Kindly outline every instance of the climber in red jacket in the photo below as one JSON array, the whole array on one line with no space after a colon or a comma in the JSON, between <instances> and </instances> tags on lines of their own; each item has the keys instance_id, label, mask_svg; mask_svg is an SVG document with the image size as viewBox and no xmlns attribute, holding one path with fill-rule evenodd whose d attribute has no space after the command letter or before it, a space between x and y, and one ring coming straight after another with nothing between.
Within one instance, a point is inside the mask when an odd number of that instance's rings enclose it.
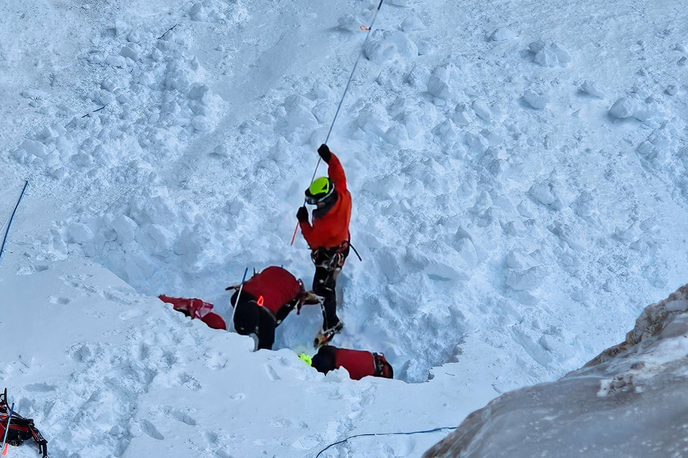
<instances>
[{"instance_id":1,"label":"climber in red jacket","mask_svg":"<svg viewBox=\"0 0 688 458\"><path fill-rule=\"evenodd\" d=\"M310 291L305 291L302 281L297 279L288 271L280 267L270 266L254 276L241 285L231 286L225 289L233 289L237 290L231 298L231 305L235 308L233 316L234 327L237 333L244 335L256 334L258 340L257 349L271 349L275 338L275 329L288 315L295 307L299 314L302 304L320 304L320 299Z\"/></svg>"},{"instance_id":2,"label":"climber in red jacket","mask_svg":"<svg viewBox=\"0 0 688 458\"><path fill-rule=\"evenodd\" d=\"M386 360L383 354L379 353L373 353L366 351L339 348L326 345L321 347L316 355L312 359L311 365L317 370L325 374L331 370L341 368L345 368L349 373L350 378L354 380L359 380L367 376L371 376L387 378L393 378L393 368Z\"/></svg>"},{"instance_id":3,"label":"climber in red jacket","mask_svg":"<svg viewBox=\"0 0 688 458\"><path fill-rule=\"evenodd\" d=\"M310 291L305 291L302 281L297 279L285 269L275 266L270 266L254 276L242 285L230 286L225 290L237 290L231 298L231 304L235 309L233 316L233 321L236 332L243 335L257 335L257 349L271 349L275 338L275 329L295 307L299 313L302 304L320 304L320 299ZM164 302L172 304L174 309L183 313L193 319L199 319L213 329L227 329L225 319L213 311L213 304L196 299L179 298L162 295L158 297ZM241 288L241 294L237 302L237 295Z\"/></svg>"},{"instance_id":4,"label":"climber in red jacket","mask_svg":"<svg viewBox=\"0 0 688 458\"><path fill-rule=\"evenodd\" d=\"M313 292L323 298L323 328L316 341L316 346L326 343L342 329L342 324L336 313L336 279L350 251L350 238L349 227L352 205L351 196L347 188L346 176L338 158L323 144L318 149L318 153L328 165L328 177L316 178L305 192L307 203L316 206L312 213L313 221L311 225L307 209L304 205L297 211L297 218L303 235L311 250L311 258L316 268L313 283Z\"/></svg>"}]
</instances>

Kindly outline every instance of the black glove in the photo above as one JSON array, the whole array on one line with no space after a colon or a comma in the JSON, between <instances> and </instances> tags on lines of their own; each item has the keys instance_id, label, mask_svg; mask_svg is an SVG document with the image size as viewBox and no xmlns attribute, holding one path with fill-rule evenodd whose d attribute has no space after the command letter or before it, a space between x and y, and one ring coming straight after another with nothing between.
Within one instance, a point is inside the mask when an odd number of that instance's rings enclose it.
<instances>
[{"instance_id":1,"label":"black glove","mask_svg":"<svg viewBox=\"0 0 688 458\"><path fill-rule=\"evenodd\" d=\"M323 160L328 164L331 158L331 152L326 144L322 144L318 149L318 153Z\"/></svg>"},{"instance_id":2,"label":"black glove","mask_svg":"<svg viewBox=\"0 0 688 458\"><path fill-rule=\"evenodd\" d=\"M308 222L309 216L307 208L305 206L301 206L298 211L296 215L299 222L304 223L304 222Z\"/></svg>"}]
</instances>

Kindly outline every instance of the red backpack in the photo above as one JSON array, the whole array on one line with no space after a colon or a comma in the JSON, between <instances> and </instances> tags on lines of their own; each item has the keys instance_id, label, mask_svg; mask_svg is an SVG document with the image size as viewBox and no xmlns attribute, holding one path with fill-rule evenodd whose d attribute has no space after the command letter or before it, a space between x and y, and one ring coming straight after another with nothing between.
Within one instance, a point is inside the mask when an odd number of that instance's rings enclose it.
<instances>
[{"instance_id":1,"label":"red backpack","mask_svg":"<svg viewBox=\"0 0 688 458\"><path fill-rule=\"evenodd\" d=\"M4 391L0 396L0 440L6 437L6 444L17 446L21 445L25 440L32 439L37 443L40 452L44 458L48 458L47 446L47 442L35 426L33 420L25 418L10 409L7 402L7 391L6 387ZM9 424L9 430L7 430L7 425L11 414L11 420ZM0 453L5 452L2 449Z\"/></svg>"}]
</instances>

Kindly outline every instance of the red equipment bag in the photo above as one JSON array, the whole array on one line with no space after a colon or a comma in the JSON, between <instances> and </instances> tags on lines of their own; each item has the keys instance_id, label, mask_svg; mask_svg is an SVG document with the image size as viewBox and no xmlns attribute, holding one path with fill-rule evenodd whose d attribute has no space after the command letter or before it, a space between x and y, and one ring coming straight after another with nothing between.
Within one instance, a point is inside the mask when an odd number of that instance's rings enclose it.
<instances>
[{"instance_id":1,"label":"red equipment bag","mask_svg":"<svg viewBox=\"0 0 688 458\"><path fill-rule=\"evenodd\" d=\"M37 443L39 450L43 458L48 458L47 446L47 442L35 426L33 420L25 418L13 411L9 425L9 432L7 430L6 443L13 446L20 446L25 440L32 439ZM7 402L7 390L6 387L4 391L0 396L0 440L5 437L10 413L10 409Z\"/></svg>"}]
</instances>

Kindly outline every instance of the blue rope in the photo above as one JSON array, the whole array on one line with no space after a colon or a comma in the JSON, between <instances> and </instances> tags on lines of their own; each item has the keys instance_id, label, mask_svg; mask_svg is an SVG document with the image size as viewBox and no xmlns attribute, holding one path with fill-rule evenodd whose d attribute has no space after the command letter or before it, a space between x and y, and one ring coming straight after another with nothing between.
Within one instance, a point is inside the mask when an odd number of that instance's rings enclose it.
<instances>
[{"instance_id":1,"label":"blue rope","mask_svg":"<svg viewBox=\"0 0 688 458\"><path fill-rule=\"evenodd\" d=\"M408 432L377 433L369 433L354 435L341 440L331 444L326 447L319 452L315 457L316 458L320 457L320 455L328 449L334 446L338 445L347 441L350 439L358 437L377 436L409 435L429 433L450 429L456 429L458 426L451 426L447 427L440 427L428 430L424 430Z\"/></svg>"},{"instance_id":2,"label":"blue rope","mask_svg":"<svg viewBox=\"0 0 688 458\"><path fill-rule=\"evenodd\" d=\"M2 257L12 222L18 207L19 206L26 189L29 183L28 180L25 183L24 187L11 215L3 240L2 245L0 248L0 261Z\"/></svg>"}]
</instances>

